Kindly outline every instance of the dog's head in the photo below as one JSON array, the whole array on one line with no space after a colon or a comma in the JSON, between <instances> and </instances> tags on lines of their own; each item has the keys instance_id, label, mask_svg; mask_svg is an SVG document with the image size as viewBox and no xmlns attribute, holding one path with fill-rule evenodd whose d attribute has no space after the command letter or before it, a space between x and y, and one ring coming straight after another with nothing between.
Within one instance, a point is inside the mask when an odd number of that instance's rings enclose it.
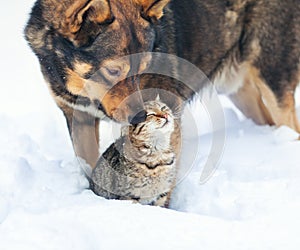
<instances>
[{"instance_id":1,"label":"dog's head","mask_svg":"<svg viewBox=\"0 0 300 250\"><path fill-rule=\"evenodd\" d=\"M142 53L134 63L129 55L138 53L155 51L158 30L165 10L170 0L38 0L33 9L25 31L26 38L39 59L43 73L57 102L97 115L97 111L105 113L105 115L118 121L126 121L139 112L138 118L143 118L142 103L138 89L138 77L148 66L151 60L151 55Z\"/></svg>"}]
</instances>

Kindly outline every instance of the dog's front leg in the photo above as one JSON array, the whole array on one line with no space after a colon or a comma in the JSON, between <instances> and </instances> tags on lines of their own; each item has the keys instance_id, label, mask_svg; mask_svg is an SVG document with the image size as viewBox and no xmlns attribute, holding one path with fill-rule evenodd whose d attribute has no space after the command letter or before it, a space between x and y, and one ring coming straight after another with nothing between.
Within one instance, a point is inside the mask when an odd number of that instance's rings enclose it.
<instances>
[{"instance_id":1,"label":"dog's front leg","mask_svg":"<svg viewBox=\"0 0 300 250\"><path fill-rule=\"evenodd\" d=\"M97 162L99 158L99 119L92 116L85 112L83 112L64 106L60 106L66 118L69 131L73 145L74 150L76 155L77 156L83 159L93 168L95 167Z\"/></svg>"}]
</instances>

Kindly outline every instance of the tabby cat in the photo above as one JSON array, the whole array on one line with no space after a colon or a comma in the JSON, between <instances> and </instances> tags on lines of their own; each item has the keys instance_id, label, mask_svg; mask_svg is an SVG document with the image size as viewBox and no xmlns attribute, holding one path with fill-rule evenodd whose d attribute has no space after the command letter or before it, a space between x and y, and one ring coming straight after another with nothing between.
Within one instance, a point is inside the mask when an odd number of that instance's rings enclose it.
<instances>
[{"instance_id":1,"label":"tabby cat","mask_svg":"<svg viewBox=\"0 0 300 250\"><path fill-rule=\"evenodd\" d=\"M130 125L122 128L123 135L104 152L93 171L91 179L91 188L96 194L109 199L133 200L146 205L153 205L167 207L169 202L171 190L173 189L176 178L175 155L174 151L171 145L171 135L174 130L174 117L169 107L168 107L158 99L145 103L145 110L147 114L146 120L136 125Z\"/></svg>"}]
</instances>

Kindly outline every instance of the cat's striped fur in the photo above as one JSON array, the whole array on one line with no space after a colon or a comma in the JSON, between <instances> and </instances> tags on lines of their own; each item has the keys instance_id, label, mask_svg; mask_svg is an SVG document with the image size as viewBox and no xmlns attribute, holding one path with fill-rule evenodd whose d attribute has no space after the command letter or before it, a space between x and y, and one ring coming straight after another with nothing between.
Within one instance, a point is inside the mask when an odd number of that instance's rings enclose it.
<instances>
[{"instance_id":1,"label":"cat's striped fur","mask_svg":"<svg viewBox=\"0 0 300 250\"><path fill-rule=\"evenodd\" d=\"M171 191L174 185L176 178L175 155L174 151L171 145L171 136L174 130L174 118L171 110L164 104L158 100L145 103L145 109L147 113L146 121L138 124L123 128L124 135L109 147L99 160L93 172L91 180L91 187L93 191L99 195L109 199L120 199L133 200L142 204L162 206L168 206Z\"/></svg>"}]
</instances>

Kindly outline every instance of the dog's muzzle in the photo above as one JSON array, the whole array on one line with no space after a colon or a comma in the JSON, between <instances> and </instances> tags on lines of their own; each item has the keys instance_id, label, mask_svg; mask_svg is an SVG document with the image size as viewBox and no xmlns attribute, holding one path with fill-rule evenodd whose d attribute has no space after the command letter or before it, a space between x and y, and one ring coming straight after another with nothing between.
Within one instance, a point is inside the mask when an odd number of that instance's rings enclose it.
<instances>
[{"instance_id":1,"label":"dog's muzzle","mask_svg":"<svg viewBox=\"0 0 300 250\"><path fill-rule=\"evenodd\" d=\"M129 116L128 118L128 122L132 125L136 125L145 121L147 117L147 114L145 110L143 110L139 112L134 116L133 117Z\"/></svg>"}]
</instances>

